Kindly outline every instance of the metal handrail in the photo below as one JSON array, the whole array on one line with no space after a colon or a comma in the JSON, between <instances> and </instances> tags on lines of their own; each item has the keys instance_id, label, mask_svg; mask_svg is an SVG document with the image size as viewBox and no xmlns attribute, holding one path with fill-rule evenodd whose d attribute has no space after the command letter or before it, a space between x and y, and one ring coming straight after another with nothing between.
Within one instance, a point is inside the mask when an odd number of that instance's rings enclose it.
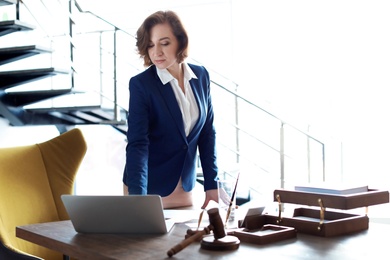
<instances>
[{"instance_id":1,"label":"metal handrail","mask_svg":"<svg viewBox=\"0 0 390 260\"><path fill-rule=\"evenodd\" d=\"M114 98L113 102L114 106L114 115L113 122L119 123L123 123L123 120L121 119L120 110L121 108L118 103L117 86L117 54L116 56L117 50L117 32L120 31L130 36L135 37L123 29L122 29L100 16L90 11L86 11L82 9L77 0L69 0L69 5L71 5L72 1L80 13L86 13L90 14L98 19L111 26L114 28L114 37L113 35L114 47L113 54L114 60L113 69L114 75L113 80L114 88L113 86ZM70 10L71 12L71 8L70 6Z\"/></svg>"},{"instance_id":2,"label":"metal handrail","mask_svg":"<svg viewBox=\"0 0 390 260\"><path fill-rule=\"evenodd\" d=\"M280 171L281 177L280 179L281 183L281 188L284 188L285 164L285 156L287 156L284 151L284 129L286 125L287 125L293 129L306 136L308 140L312 140L316 142L321 145L322 151L322 180L325 181L325 145L324 143L307 132L300 129L294 126L293 124L286 121L277 116L261 107L244 97L240 95L236 92L212 80L211 82L220 88L233 95L237 99L241 100L253 107L261 111L271 117L279 121L281 126L280 127L280 145L279 149L280 157L280 167L281 173ZM310 183L310 167L308 167L308 180ZM256 137L252 136L255 140L264 143L263 141ZM310 161L310 155L308 151L308 161ZM240 130L238 126L235 126L236 130ZM271 149L276 150L275 148L271 147ZM270 147L269 145L265 144L266 145ZM237 108L236 111L237 114Z\"/></svg>"},{"instance_id":3,"label":"metal handrail","mask_svg":"<svg viewBox=\"0 0 390 260\"><path fill-rule=\"evenodd\" d=\"M280 165L281 187L284 188L284 176L285 158L286 156L284 147L285 143L284 144L285 133L284 135L285 126L288 126L307 137L307 141L312 140L321 145L322 149L322 177L325 181L325 145L323 142L316 138L306 131L300 129L293 124L288 122L256 104L248 99L237 93L238 84L235 83L226 78L225 79L230 81L234 86L234 90L230 89L216 81L211 77L211 83L217 86L221 89L229 93L235 97L236 107L238 100L242 101L280 122L280 146L278 151L280 155ZM82 13L88 13L107 24L113 27L114 33L114 46L113 55L116 56L117 55L116 36L117 32L120 31L134 38L136 37L125 30L120 28L109 21L98 15L90 11L84 11L78 3L77 0L68 0L73 1L78 10ZM115 114L118 106L117 101L117 87L116 68L117 64L116 57L114 57L114 96L115 110L114 112ZM238 116L237 107L236 108L236 125L234 126L236 130L236 136L238 139L238 132L242 130L238 126L237 118ZM237 160L239 160L240 154L239 149L239 141L237 138L236 145L236 150ZM308 167L310 168L310 161L309 144L308 147ZM219 77L224 77L216 72L207 68L211 73L218 74ZM256 137L252 136L255 140L264 143L263 141ZM308 174L310 179L310 169L309 170ZM194 62L199 63L195 59ZM278 150L273 148L271 149Z\"/></svg>"}]
</instances>

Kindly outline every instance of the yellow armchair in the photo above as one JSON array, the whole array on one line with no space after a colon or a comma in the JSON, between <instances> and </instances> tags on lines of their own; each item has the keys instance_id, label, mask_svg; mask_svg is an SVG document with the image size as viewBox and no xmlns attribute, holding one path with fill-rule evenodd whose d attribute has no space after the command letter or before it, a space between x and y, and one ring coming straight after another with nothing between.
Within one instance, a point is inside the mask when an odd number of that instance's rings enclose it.
<instances>
[{"instance_id":1,"label":"yellow armchair","mask_svg":"<svg viewBox=\"0 0 390 260\"><path fill-rule=\"evenodd\" d=\"M60 197L63 194L72 194L75 177L79 167L85 155L87 147L82 133L77 127L71 130L43 143L18 147L0 148L0 259L33 259L62 260L63 256L59 253L15 237L16 226L38 223L65 220L69 219Z\"/></svg>"}]
</instances>

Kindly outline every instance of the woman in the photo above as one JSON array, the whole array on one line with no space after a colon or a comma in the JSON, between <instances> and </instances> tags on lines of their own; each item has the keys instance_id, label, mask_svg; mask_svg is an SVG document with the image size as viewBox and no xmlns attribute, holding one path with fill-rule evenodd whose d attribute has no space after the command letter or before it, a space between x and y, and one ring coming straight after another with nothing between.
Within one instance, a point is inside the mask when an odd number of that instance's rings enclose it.
<instances>
[{"instance_id":1,"label":"woman","mask_svg":"<svg viewBox=\"0 0 390 260\"><path fill-rule=\"evenodd\" d=\"M210 93L210 82L209 75L204 67L185 63L184 61L187 56L188 42L188 36L178 16L172 11L159 11L147 17L137 32L137 46L139 54L143 59L146 70L130 79L130 98L127 135L128 143L126 150L126 165L123 180L125 194L159 194L162 198L164 208L193 206L192 193L196 180L196 161L198 148L204 179L204 188L206 195L202 208L205 208L210 200L218 201L217 183L215 179L217 175L216 154L216 135L213 123L214 116Z\"/></svg>"}]
</instances>

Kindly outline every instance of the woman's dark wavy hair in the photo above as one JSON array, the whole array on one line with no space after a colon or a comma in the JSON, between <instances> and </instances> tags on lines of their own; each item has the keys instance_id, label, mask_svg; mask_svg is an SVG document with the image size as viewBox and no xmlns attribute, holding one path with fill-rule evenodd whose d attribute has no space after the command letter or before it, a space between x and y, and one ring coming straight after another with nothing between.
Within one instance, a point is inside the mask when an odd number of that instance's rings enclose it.
<instances>
[{"instance_id":1,"label":"woman's dark wavy hair","mask_svg":"<svg viewBox=\"0 0 390 260\"><path fill-rule=\"evenodd\" d=\"M177 61L181 64L188 55L188 44L189 42L187 32L182 24L180 19L176 13L172 11L157 11L146 18L142 25L141 25L137 31L136 40L137 38L136 46L138 49L139 56L144 59L144 66L147 67L153 64L149 56L148 52L148 48L150 44L150 40L151 36L150 34L151 30L155 25L167 23L171 26L173 34L174 34L178 42Z\"/></svg>"}]
</instances>

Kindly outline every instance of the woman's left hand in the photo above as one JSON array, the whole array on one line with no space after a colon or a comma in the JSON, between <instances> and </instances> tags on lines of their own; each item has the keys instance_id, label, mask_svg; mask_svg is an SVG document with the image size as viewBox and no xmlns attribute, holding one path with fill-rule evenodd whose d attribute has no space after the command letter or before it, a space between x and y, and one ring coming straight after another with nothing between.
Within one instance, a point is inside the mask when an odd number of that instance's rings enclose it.
<instances>
[{"instance_id":1,"label":"woman's left hand","mask_svg":"<svg viewBox=\"0 0 390 260\"><path fill-rule=\"evenodd\" d=\"M204 209L205 209L211 200L216 201L214 202L218 203L218 189L211 189L213 190L208 190L206 191L206 195L204 203L201 208Z\"/></svg>"}]
</instances>

